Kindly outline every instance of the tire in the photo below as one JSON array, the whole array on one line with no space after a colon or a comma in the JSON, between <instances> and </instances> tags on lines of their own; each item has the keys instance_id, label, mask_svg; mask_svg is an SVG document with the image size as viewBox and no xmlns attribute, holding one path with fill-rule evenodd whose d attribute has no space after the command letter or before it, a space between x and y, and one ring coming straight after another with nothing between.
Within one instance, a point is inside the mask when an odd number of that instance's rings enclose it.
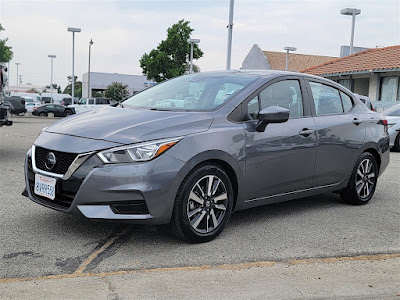
<instances>
[{"instance_id":1,"label":"tire","mask_svg":"<svg viewBox=\"0 0 400 300\"><path fill-rule=\"evenodd\" d=\"M393 150L399 152L400 150L400 132L399 132L396 137L395 140Z\"/></svg>"},{"instance_id":2,"label":"tire","mask_svg":"<svg viewBox=\"0 0 400 300\"><path fill-rule=\"evenodd\" d=\"M213 164L203 164L195 168L185 179L182 183L179 189L176 197L170 225L171 232L179 238L191 243L199 243L211 241L219 235L225 227L230 217L233 205L233 191L231 181L225 172L220 166ZM211 179L212 189L207 188ZM207 192L211 189L211 195Z\"/></svg>"},{"instance_id":3,"label":"tire","mask_svg":"<svg viewBox=\"0 0 400 300\"><path fill-rule=\"evenodd\" d=\"M40 115L38 116L43 117L47 117L47 114L43 112L42 112L38 114Z\"/></svg>"},{"instance_id":4,"label":"tire","mask_svg":"<svg viewBox=\"0 0 400 300\"><path fill-rule=\"evenodd\" d=\"M351 176L348 184L346 188L342 190L340 194L342 198L346 203L354 205L363 205L369 202L373 195L375 191L377 182L378 170L378 166L376 161L373 155L367 152L363 152L358 159L356 163Z\"/></svg>"},{"instance_id":5,"label":"tire","mask_svg":"<svg viewBox=\"0 0 400 300\"><path fill-rule=\"evenodd\" d=\"M67 117L73 114L72 113L70 110L66 110L65 113Z\"/></svg>"}]
</instances>

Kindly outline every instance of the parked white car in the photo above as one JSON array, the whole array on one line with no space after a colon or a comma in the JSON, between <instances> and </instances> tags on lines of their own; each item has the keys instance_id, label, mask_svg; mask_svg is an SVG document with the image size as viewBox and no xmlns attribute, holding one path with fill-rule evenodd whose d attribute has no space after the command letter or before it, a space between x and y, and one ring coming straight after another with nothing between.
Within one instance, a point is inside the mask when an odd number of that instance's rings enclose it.
<instances>
[{"instance_id":1,"label":"parked white car","mask_svg":"<svg viewBox=\"0 0 400 300\"><path fill-rule=\"evenodd\" d=\"M41 102L37 101L36 101L31 97L21 96L25 101L25 107L27 111L31 113L34 109L36 106L36 108L40 106L41 106Z\"/></svg>"},{"instance_id":2,"label":"parked white car","mask_svg":"<svg viewBox=\"0 0 400 300\"><path fill-rule=\"evenodd\" d=\"M76 112L77 113L94 110L105 106L109 106L111 103L110 99L106 98L83 98L77 103L79 104L71 105L67 106L70 107L74 107Z\"/></svg>"},{"instance_id":3,"label":"parked white car","mask_svg":"<svg viewBox=\"0 0 400 300\"><path fill-rule=\"evenodd\" d=\"M396 151L400 151L400 104L397 104L383 111L382 113L385 117L388 123L388 131L390 138L390 147L394 149Z\"/></svg>"}]
</instances>

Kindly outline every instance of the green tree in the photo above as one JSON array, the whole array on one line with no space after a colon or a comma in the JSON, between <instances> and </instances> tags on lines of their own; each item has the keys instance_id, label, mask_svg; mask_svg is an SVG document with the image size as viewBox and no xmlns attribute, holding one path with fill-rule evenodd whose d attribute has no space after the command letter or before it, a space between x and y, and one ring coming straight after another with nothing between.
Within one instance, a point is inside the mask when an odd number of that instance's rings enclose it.
<instances>
[{"instance_id":1,"label":"green tree","mask_svg":"<svg viewBox=\"0 0 400 300\"><path fill-rule=\"evenodd\" d=\"M157 48L152 50L148 53L143 54L140 60L140 65L143 70L143 74L149 79L159 82L184 74L187 69L190 62L190 43L187 41L194 30L189 25L190 21L180 20L179 22L173 25L167 31L167 38L160 43ZM193 59L198 59L203 56L203 53L196 43L194 44L193 55Z\"/></svg>"},{"instance_id":2,"label":"green tree","mask_svg":"<svg viewBox=\"0 0 400 300\"><path fill-rule=\"evenodd\" d=\"M32 88L27 92L34 93L39 93L39 91L34 88Z\"/></svg>"},{"instance_id":3,"label":"green tree","mask_svg":"<svg viewBox=\"0 0 400 300\"><path fill-rule=\"evenodd\" d=\"M77 80L77 76L74 76L74 97L82 98L82 82L78 81ZM72 76L68 76L67 78L70 83L66 86L63 92L65 94L73 95L72 94ZM56 87L56 86L54 87L55 89ZM54 86L54 84L52 85ZM61 88L60 89L61 91Z\"/></svg>"},{"instance_id":4,"label":"green tree","mask_svg":"<svg viewBox=\"0 0 400 300\"><path fill-rule=\"evenodd\" d=\"M129 96L128 85L125 85L119 82L114 82L108 86L104 93L105 97L109 98L117 102L119 102Z\"/></svg>"},{"instance_id":5,"label":"green tree","mask_svg":"<svg viewBox=\"0 0 400 300\"><path fill-rule=\"evenodd\" d=\"M6 39L0 39L0 62L8 62L12 59L13 55L12 47L6 45L7 40L8 41L7 37ZM0 32L4 30L4 29L0 23Z\"/></svg>"}]
</instances>

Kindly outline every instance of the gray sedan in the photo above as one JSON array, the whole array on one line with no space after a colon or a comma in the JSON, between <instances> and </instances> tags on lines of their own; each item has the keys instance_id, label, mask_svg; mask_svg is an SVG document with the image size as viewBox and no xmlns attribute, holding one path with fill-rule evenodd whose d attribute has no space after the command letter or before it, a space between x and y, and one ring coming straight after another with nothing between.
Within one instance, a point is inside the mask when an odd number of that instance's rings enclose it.
<instances>
[{"instance_id":1,"label":"gray sedan","mask_svg":"<svg viewBox=\"0 0 400 300\"><path fill-rule=\"evenodd\" d=\"M274 71L223 71L187 75L170 80L142 92L126 100L117 108L107 107L69 117L45 129L36 140L27 154L25 164L26 195L37 203L62 212L82 215L90 219L111 220L145 224L167 224L178 237L190 242L206 242L219 235L227 223L232 212L252 207L329 192L339 192L345 202L356 205L365 204L373 197L378 178L389 164L389 140L386 121L382 115L371 111L348 90L334 82L318 77L295 73Z\"/></svg>"},{"instance_id":2,"label":"gray sedan","mask_svg":"<svg viewBox=\"0 0 400 300\"><path fill-rule=\"evenodd\" d=\"M400 104L397 104L387 109L382 113L385 117L387 119L389 128L388 130L390 138L390 147L394 149L396 151L400 151Z\"/></svg>"}]
</instances>

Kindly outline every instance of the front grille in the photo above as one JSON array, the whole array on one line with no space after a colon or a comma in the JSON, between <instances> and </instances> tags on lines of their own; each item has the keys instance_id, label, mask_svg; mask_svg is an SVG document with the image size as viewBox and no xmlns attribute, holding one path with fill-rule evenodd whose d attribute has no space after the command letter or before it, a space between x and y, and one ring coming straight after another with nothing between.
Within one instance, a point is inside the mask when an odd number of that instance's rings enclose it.
<instances>
[{"instance_id":1,"label":"front grille","mask_svg":"<svg viewBox=\"0 0 400 300\"><path fill-rule=\"evenodd\" d=\"M62 209L64 210L69 208L74 198L82 183L84 178L71 177L69 180L58 180L56 186L55 200L51 200L45 197L40 196L34 193L35 174L32 169L32 161L30 156L28 159L28 178L29 188L31 193L35 198L48 205L54 207L58 209Z\"/></svg>"},{"instance_id":2,"label":"front grille","mask_svg":"<svg viewBox=\"0 0 400 300\"><path fill-rule=\"evenodd\" d=\"M77 154L73 153L64 152L51 150L40 147L36 147L35 150L35 159L36 167L41 170L48 171L57 174L65 174L70 166L77 156ZM48 170L45 165L46 161L46 158L49 152L53 152L56 158L56 163L52 169Z\"/></svg>"}]
</instances>

